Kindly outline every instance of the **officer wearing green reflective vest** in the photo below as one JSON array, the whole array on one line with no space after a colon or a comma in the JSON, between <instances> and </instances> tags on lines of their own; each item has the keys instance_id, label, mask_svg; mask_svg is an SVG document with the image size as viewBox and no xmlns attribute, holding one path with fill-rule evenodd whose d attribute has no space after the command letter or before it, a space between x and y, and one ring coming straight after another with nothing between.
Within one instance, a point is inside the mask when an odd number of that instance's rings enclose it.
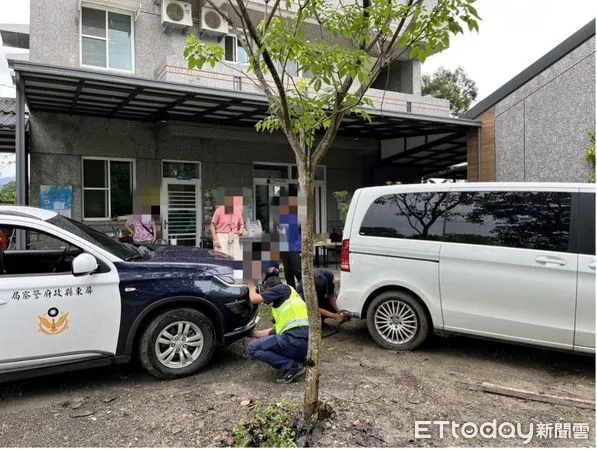
<instances>
[{"instance_id":1,"label":"officer wearing green reflective vest","mask_svg":"<svg viewBox=\"0 0 597 450\"><path fill-rule=\"evenodd\" d=\"M275 327L270 329L254 331L253 336L259 338L249 343L248 350L251 359L262 361L279 370L281 376L277 379L277 383L292 383L302 376L306 371L304 363L307 355L308 343L308 315L306 305L295 289L281 282L278 271L274 271L267 274L262 286L262 292L258 293L253 283L248 283L250 301L255 304L264 303L272 306L272 314L275 321Z\"/></svg>"}]
</instances>

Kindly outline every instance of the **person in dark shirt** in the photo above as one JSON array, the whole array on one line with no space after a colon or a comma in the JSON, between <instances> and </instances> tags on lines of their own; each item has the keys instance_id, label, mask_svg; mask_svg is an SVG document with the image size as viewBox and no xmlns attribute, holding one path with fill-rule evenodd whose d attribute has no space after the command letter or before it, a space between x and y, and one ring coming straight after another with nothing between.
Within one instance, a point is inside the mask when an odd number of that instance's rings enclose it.
<instances>
[{"instance_id":1,"label":"person in dark shirt","mask_svg":"<svg viewBox=\"0 0 597 450\"><path fill-rule=\"evenodd\" d=\"M309 333L307 308L305 303L295 290L281 281L277 270L269 270L264 280L261 293L257 293L255 283L248 282L250 301L254 304L264 303L270 305L275 322L275 326L269 329L254 331L253 336L258 338L248 344L248 352L252 360L260 360L279 370L282 375L277 379L277 383L292 383L304 374L306 370L304 363L307 355Z\"/></svg>"},{"instance_id":2,"label":"person in dark shirt","mask_svg":"<svg viewBox=\"0 0 597 450\"><path fill-rule=\"evenodd\" d=\"M281 203L280 209L284 212L280 215L278 227L284 237L280 245L285 249L280 252L280 259L284 267L284 275L287 284L295 289L297 284L301 281L302 277L301 268L301 253L302 249L301 236L301 227L298 216L298 196L294 196L282 197L277 201Z\"/></svg>"},{"instance_id":3,"label":"person in dark shirt","mask_svg":"<svg viewBox=\"0 0 597 450\"><path fill-rule=\"evenodd\" d=\"M328 318L332 319L340 323L349 320L349 317L344 315L339 312L336 303L335 283L336 283L335 277L332 271L322 268L314 269L314 280L319 306L319 312L322 318L322 321ZM300 281L297 291L302 298L304 298L303 285Z\"/></svg>"}]
</instances>

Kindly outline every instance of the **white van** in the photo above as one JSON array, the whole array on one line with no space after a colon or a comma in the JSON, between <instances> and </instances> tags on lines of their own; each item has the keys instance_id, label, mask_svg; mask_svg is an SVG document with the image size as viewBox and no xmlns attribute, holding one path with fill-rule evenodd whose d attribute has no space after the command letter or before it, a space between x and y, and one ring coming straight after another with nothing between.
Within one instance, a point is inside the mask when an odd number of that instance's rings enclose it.
<instances>
[{"instance_id":1,"label":"white van","mask_svg":"<svg viewBox=\"0 0 597 450\"><path fill-rule=\"evenodd\" d=\"M359 189L354 193L344 228L341 263L341 282L337 307L366 320L371 337L382 347L400 350L411 350L421 345L433 329L560 349L595 353L595 185L554 183L447 183L387 186Z\"/></svg>"}]
</instances>

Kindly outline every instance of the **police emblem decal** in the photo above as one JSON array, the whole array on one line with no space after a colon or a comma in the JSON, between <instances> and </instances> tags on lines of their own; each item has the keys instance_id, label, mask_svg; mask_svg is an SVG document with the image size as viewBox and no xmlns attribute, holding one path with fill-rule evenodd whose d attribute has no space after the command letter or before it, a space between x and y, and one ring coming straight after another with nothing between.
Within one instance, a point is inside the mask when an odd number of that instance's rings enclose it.
<instances>
[{"instance_id":1,"label":"police emblem decal","mask_svg":"<svg viewBox=\"0 0 597 450\"><path fill-rule=\"evenodd\" d=\"M46 314L49 318L42 316L38 316L39 322L38 327L41 332L47 335L56 335L61 333L68 329L68 313L63 313L59 316L60 313L58 309L53 307L48 310Z\"/></svg>"}]
</instances>

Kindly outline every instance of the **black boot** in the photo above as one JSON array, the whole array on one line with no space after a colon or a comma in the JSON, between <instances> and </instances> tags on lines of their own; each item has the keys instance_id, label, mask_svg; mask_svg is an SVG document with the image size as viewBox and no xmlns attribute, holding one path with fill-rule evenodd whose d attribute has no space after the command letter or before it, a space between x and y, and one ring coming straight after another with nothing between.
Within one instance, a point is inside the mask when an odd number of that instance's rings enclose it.
<instances>
[{"instance_id":1,"label":"black boot","mask_svg":"<svg viewBox=\"0 0 597 450\"><path fill-rule=\"evenodd\" d=\"M279 383L283 384L287 384L291 383L295 381L306 373L306 368L304 364L299 362L295 362L291 368L284 373L281 377L276 380Z\"/></svg>"}]
</instances>

